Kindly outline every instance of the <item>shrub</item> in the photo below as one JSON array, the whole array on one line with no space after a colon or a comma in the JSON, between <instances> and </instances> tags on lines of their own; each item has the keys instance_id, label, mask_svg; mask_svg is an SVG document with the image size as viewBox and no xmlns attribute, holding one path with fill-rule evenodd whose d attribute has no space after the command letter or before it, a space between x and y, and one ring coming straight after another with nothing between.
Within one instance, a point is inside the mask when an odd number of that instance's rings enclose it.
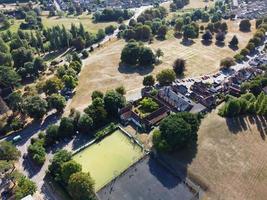
<instances>
[{"instance_id":1,"label":"shrub","mask_svg":"<svg viewBox=\"0 0 267 200\"><path fill-rule=\"evenodd\" d=\"M222 59L220 63L220 65L222 68L227 69L234 65L235 65L235 60L232 58L229 57Z\"/></svg>"}]
</instances>

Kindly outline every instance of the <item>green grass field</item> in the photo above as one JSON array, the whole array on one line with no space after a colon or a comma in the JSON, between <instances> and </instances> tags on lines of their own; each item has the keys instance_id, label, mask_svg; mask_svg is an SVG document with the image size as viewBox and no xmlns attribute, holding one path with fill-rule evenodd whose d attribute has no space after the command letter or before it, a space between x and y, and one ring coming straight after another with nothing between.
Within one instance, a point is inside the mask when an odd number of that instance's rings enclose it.
<instances>
[{"instance_id":1,"label":"green grass field","mask_svg":"<svg viewBox=\"0 0 267 200\"><path fill-rule=\"evenodd\" d=\"M92 145L78 153L73 156L73 159L77 162L81 164L84 172L89 172L95 181L95 188L97 192L100 189L114 178L120 174L125 170L132 164L142 157L143 153L141 147L136 144L131 142L129 138L119 130L116 131L99 142Z\"/></svg>"}]
</instances>

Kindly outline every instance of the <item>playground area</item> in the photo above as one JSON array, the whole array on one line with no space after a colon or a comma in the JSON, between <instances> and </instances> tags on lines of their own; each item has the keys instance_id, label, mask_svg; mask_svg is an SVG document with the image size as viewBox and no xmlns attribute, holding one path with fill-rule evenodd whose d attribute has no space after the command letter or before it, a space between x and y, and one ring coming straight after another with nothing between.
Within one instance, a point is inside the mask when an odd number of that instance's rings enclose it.
<instances>
[{"instance_id":1,"label":"playground area","mask_svg":"<svg viewBox=\"0 0 267 200\"><path fill-rule=\"evenodd\" d=\"M97 192L100 189L123 172L130 166L144 156L142 147L129 137L121 130L117 128L117 130L104 138L98 142L96 142L77 153L72 158L77 162L81 164L84 172L89 172L91 176L95 182L95 188Z\"/></svg>"}]
</instances>

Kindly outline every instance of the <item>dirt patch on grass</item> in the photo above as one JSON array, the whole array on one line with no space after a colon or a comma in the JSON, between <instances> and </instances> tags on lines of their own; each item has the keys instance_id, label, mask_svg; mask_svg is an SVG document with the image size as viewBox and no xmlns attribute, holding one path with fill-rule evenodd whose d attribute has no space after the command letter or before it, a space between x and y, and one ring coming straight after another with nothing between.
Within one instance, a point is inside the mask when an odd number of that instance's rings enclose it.
<instances>
[{"instance_id":1,"label":"dirt patch on grass","mask_svg":"<svg viewBox=\"0 0 267 200\"><path fill-rule=\"evenodd\" d=\"M217 110L216 110L206 116L202 122L198 134L198 144L196 154L192 161L188 166L187 173L189 176L196 177L200 182L208 187L206 194L204 199L208 199L213 200L217 199L224 200L249 200L253 199L258 200L262 200L266 199L267 193L266 187L267 181L267 144L265 140L266 134L266 119L257 116L249 117L242 117L235 119L225 119L217 115ZM180 155L176 154L175 161L183 160Z\"/></svg>"}]
</instances>

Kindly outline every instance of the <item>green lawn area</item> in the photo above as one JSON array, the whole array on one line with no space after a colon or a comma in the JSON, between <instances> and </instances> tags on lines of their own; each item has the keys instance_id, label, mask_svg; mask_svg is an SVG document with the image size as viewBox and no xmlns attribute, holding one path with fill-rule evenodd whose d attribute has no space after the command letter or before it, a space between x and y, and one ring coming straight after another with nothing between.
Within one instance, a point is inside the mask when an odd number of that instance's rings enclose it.
<instances>
[{"instance_id":1,"label":"green lawn area","mask_svg":"<svg viewBox=\"0 0 267 200\"><path fill-rule=\"evenodd\" d=\"M68 29L70 28L72 23L76 25L79 25L81 22L84 26L85 30L90 32L95 33L100 29L102 28L103 29L107 26L112 24L114 25L118 24L116 22L94 23L93 24L92 15L88 15L84 13L85 14L83 14L79 16L72 16L60 17L56 16L54 17L42 16L42 21L45 27L50 27L58 25L63 25Z\"/></svg>"},{"instance_id":2,"label":"green lawn area","mask_svg":"<svg viewBox=\"0 0 267 200\"><path fill-rule=\"evenodd\" d=\"M73 158L76 162L80 163L84 172L89 172L95 181L95 188L97 192L100 189L114 178L126 170L129 166L135 162L143 156L142 148L138 144L132 143L128 136L127 136L119 130L116 130L115 132L101 140L100 142L92 144L89 147L74 155Z\"/></svg>"}]
</instances>

